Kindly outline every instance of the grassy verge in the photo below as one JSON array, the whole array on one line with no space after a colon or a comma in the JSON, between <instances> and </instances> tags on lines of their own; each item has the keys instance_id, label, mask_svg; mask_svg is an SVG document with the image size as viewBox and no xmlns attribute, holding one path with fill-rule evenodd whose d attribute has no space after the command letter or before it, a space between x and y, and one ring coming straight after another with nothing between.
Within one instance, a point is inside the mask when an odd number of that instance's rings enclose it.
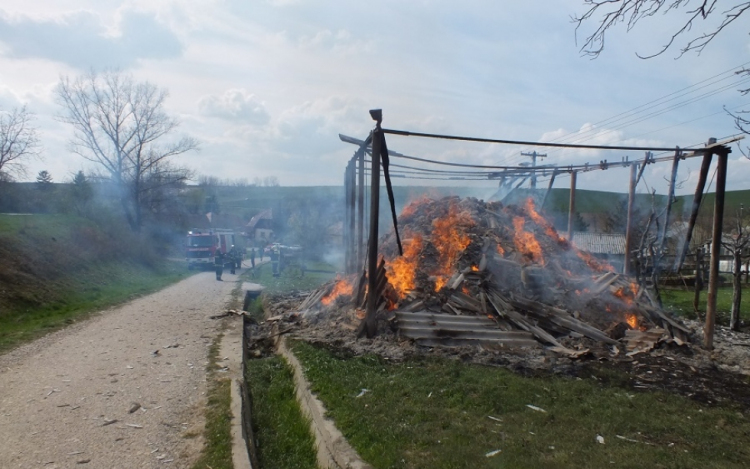
<instances>
[{"instance_id":1,"label":"grassy verge","mask_svg":"<svg viewBox=\"0 0 750 469\"><path fill-rule=\"evenodd\" d=\"M315 272L305 272L303 276L298 270L292 269L286 270L278 277L273 277L272 267L270 263L265 263L252 270L246 271L243 275L243 279L258 283L266 287L264 292L273 293L281 293L296 290L311 290L328 281L335 278L335 274ZM316 265L316 269L334 271L333 267L327 264L320 263Z\"/></svg>"},{"instance_id":2,"label":"grassy verge","mask_svg":"<svg viewBox=\"0 0 750 469\"><path fill-rule=\"evenodd\" d=\"M252 401L253 432L256 440L257 458L262 469L300 469L317 467L314 439L310 432L309 422L303 416L296 399L292 370L282 357L277 356L265 357L246 361L246 382ZM267 292L281 292L299 289L311 289L333 277L329 274L318 274L306 273L304 277L297 277L286 275L274 279L270 263L256 267L254 272L247 271L243 276L265 286ZM265 299L261 297L254 300L248 309L248 316L259 322L264 319L263 303Z\"/></svg>"},{"instance_id":3,"label":"grassy verge","mask_svg":"<svg viewBox=\"0 0 750 469\"><path fill-rule=\"evenodd\" d=\"M665 307L674 313L689 318L695 319L696 315L693 307L694 291L690 290L669 288L661 290L662 300ZM731 286L719 288L717 295L717 321L721 324L728 325L731 308L733 290ZM743 285L740 317L745 321L750 321L750 285ZM707 291L703 290L700 296L699 309L703 315L706 312Z\"/></svg>"},{"instance_id":4,"label":"grassy verge","mask_svg":"<svg viewBox=\"0 0 750 469\"><path fill-rule=\"evenodd\" d=\"M258 460L262 469L289 469L316 468L316 454L313 437L310 433L309 423L303 416L296 400L292 369L279 355L271 357L247 361L247 382L252 398L253 431L256 438Z\"/></svg>"},{"instance_id":5,"label":"grassy verge","mask_svg":"<svg viewBox=\"0 0 750 469\"><path fill-rule=\"evenodd\" d=\"M0 314L0 354L22 343L30 341L82 318L86 317L89 313L129 300L136 296L153 292L190 275L182 263L166 262L156 268L151 268L131 263L112 262L95 264L83 272L78 272L66 281L66 290L58 289L54 300L40 305L19 305L14 309Z\"/></svg>"},{"instance_id":6,"label":"grassy verge","mask_svg":"<svg viewBox=\"0 0 750 469\"><path fill-rule=\"evenodd\" d=\"M231 380L218 375L220 351L220 345L224 334L219 334L214 340L209 350L208 357L209 364L207 365L208 379L207 404L205 413L206 425L204 433L205 443L200 457L192 467L196 469L232 469L232 448L231 425L232 416L231 409Z\"/></svg>"},{"instance_id":7,"label":"grassy verge","mask_svg":"<svg viewBox=\"0 0 750 469\"><path fill-rule=\"evenodd\" d=\"M377 468L604 468L680 467L685 468L745 468L750 464L750 452L746 444L750 429L750 419L730 407L705 407L681 397L659 393L635 393L594 380L576 380L560 377L524 378L505 369L462 364L454 360L436 359L415 359L401 363L390 363L375 356L341 357L299 341L292 347L305 368L307 376L338 427L363 458ZM603 437L604 444L597 442L597 435ZM526 405L533 405L545 411L535 410Z\"/></svg>"}]
</instances>

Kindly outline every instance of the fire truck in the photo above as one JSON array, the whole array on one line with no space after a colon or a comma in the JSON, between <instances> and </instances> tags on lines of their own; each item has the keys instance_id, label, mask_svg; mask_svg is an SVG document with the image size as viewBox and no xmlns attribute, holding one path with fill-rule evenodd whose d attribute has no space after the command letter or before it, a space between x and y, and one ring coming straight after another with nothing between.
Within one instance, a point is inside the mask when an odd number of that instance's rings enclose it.
<instances>
[{"instance_id":1,"label":"fire truck","mask_svg":"<svg viewBox=\"0 0 750 469\"><path fill-rule=\"evenodd\" d=\"M188 231L186 242L186 259L189 269L197 268L210 267L214 265L215 256L219 252L226 254L235 243L235 232L230 229L193 229Z\"/></svg>"}]
</instances>

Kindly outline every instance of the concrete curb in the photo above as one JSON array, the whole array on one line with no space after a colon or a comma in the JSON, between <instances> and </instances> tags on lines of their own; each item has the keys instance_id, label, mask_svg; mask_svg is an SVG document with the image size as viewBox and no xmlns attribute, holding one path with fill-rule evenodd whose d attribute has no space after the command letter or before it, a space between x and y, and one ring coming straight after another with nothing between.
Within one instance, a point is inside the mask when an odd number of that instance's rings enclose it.
<instances>
[{"instance_id":1,"label":"concrete curb","mask_svg":"<svg viewBox=\"0 0 750 469\"><path fill-rule=\"evenodd\" d=\"M243 321L232 318L229 323L220 344L220 355L226 358L221 362L227 369L227 373L231 381L231 402L230 406L232 417L231 425L232 447L232 459L234 469L252 469L248 447L245 437L243 422L243 383L245 378L243 362L243 348L244 344Z\"/></svg>"},{"instance_id":2,"label":"concrete curb","mask_svg":"<svg viewBox=\"0 0 750 469\"><path fill-rule=\"evenodd\" d=\"M310 419L311 430L315 437L318 456L318 464L321 468L340 469L372 469L371 465L362 460L335 425L333 421L325 417L326 410L322 403L311 392L309 383L304 376L301 364L288 348L284 337L277 337L277 352L284 357L293 369L297 399L304 415Z\"/></svg>"}]
</instances>

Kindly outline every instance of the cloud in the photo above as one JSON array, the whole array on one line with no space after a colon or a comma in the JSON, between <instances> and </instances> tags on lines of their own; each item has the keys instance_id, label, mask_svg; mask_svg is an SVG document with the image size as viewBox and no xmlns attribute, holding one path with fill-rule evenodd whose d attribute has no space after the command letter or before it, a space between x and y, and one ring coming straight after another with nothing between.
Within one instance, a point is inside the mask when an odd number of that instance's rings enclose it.
<instances>
[{"instance_id":1,"label":"cloud","mask_svg":"<svg viewBox=\"0 0 750 469\"><path fill-rule=\"evenodd\" d=\"M328 29L323 29L311 36L301 36L298 41L300 47L304 50L320 49L321 50L329 50L335 54L340 55L352 55L367 52L372 52L374 48L374 42L354 39L349 31L345 29L341 29L335 32Z\"/></svg>"},{"instance_id":2,"label":"cloud","mask_svg":"<svg viewBox=\"0 0 750 469\"><path fill-rule=\"evenodd\" d=\"M263 103L258 101L254 94L249 93L243 89L229 89L222 96L212 95L204 96L199 100L198 105L200 114L206 116L239 121L244 124L263 125L269 122L270 117Z\"/></svg>"},{"instance_id":3,"label":"cloud","mask_svg":"<svg viewBox=\"0 0 750 469\"><path fill-rule=\"evenodd\" d=\"M85 10L80 10L61 15L53 19L22 16L12 17L0 12L0 41L5 44L4 55L19 59L42 58L64 63L80 69L115 67L126 68L131 66L141 59L161 59L177 57L182 54L182 45L175 35L152 15L126 9L120 13L117 23L112 31L108 30L99 15Z\"/></svg>"}]
</instances>

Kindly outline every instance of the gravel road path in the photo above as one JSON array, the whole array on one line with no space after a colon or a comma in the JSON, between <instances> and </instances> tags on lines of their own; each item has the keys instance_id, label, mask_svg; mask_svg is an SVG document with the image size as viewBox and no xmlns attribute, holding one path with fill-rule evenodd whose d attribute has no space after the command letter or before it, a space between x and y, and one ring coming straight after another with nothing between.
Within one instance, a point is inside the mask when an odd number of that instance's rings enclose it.
<instances>
[{"instance_id":1,"label":"gravel road path","mask_svg":"<svg viewBox=\"0 0 750 469\"><path fill-rule=\"evenodd\" d=\"M216 282L212 272L203 272L156 293L100 313L91 319L45 337L0 357L0 468L117 468L188 467L197 458L203 443L207 348L218 333L220 322L208 317L222 311L229 300L236 276L225 273L223 282Z\"/></svg>"}]
</instances>

